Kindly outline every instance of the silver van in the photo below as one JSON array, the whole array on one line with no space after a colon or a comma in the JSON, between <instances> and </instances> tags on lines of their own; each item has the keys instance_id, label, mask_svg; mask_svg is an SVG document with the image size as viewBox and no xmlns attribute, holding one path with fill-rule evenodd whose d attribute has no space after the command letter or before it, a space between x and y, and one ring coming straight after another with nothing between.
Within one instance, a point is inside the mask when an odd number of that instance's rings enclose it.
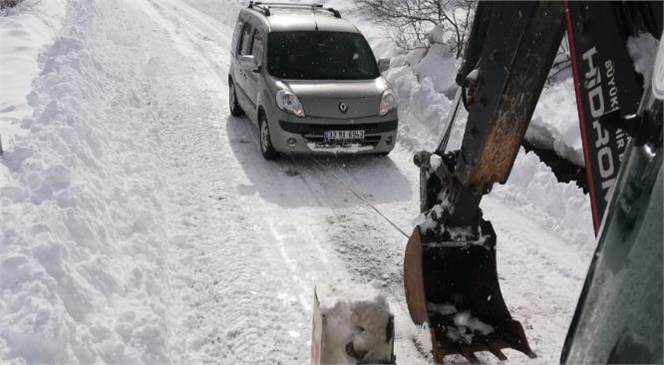
<instances>
[{"instance_id":1,"label":"silver van","mask_svg":"<svg viewBox=\"0 0 664 365\"><path fill-rule=\"evenodd\" d=\"M395 95L381 75L381 69L389 65L388 59L377 62L367 41L354 25L341 17L338 10L310 4L252 2L240 11L232 42L228 85L230 113L234 116L247 115L260 130L260 147L263 157L269 160L277 158L281 154L362 153L387 154L393 149L396 142L398 122Z\"/></svg>"}]
</instances>

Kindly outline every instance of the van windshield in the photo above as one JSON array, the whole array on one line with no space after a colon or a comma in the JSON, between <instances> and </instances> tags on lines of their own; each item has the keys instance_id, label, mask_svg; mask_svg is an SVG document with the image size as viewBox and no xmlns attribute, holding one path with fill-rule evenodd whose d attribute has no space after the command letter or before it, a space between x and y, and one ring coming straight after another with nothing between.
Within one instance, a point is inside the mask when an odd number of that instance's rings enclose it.
<instances>
[{"instance_id":1,"label":"van windshield","mask_svg":"<svg viewBox=\"0 0 664 365\"><path fill-rule=\"evenodd\" d=\"M273 32L268 35L268 72L273 76L285 79L320 80L365 80L378 78L380 74L373 54L363 35L356 33L316 31L299 31L295 32Z\"/></svg>"}]
</instances>

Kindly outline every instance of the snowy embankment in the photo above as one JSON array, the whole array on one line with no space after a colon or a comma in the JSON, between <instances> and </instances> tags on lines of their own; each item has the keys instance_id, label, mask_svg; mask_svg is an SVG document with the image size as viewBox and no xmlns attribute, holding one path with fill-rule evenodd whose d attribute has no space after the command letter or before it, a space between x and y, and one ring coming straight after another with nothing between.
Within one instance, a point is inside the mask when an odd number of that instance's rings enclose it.
<instances>
[{"instance_id":1,"label":"snowy embankment","mask_svg":"<svg viewBox=\"0 0 664 365\"><path fill-rule=\"evenodd\" d=\"M51 44L61 26L65 13L65 0L51 0L47 1L33 0L26 0L14 8L4 9L5 16L0 16L0 80L0 137L4 143L8 143L16 133L20 133L20 120L32 114L32 108L27 102L26 97L31 90L31 82L38 74L40 68L37 61L37 57L43 46Z\"/></svg>"},{"instance_id":2,"label":"snowy embankment","mask_svg":"<svg viewBox=\"0 0 664 365\"><path fill-rule=\"evenodd\" d=\"M6 361L37 363L167 363L171 357L167 328L169 308L164 304L167 285L161 200L158 194L162 183L159 173L163 168L157 132L160 123L152 88L146 77L150 72L150 65L144 57L150 44L143 39L134 14L108 1L75 1L67 2L64 23L53 41L39 55L39 75L33 81L26 101L34 113L20 121L22 130L5 143L6 153L0 166L2 217L2 236L0 246L0 358ZM45 5L57 15L59 1L42 1L25 11L47 20L50 14L31 11ZM20 99L15 93L25 92L25 85L19 85L3 103ZM12 62L2 76L4 89L6 72L21 71L21 65ZM22 15L8 18L4 22L31 17Z\"/></svg>"},{"instance_id":3,"label":"snowy embankment","mask_svg":"<svg viewBox=\"0 0 664 365\"><path fill-rule=\"evenodd\" d=\"M550 168L543 164L534 153L526 153L522 148L518 155L508 182L504 185L496 185L492 194L499 197L510 206L532 215L534 219L558 234L565 236L578 247L586 251L592 249L594 240L590 217L589 198L573 183L559 183ZM439 73L455 75L454 63L441 56L441 52L435 50L443 46L434 46L433 51L428 53L422 58L410 54L396 59L386 76L398 96L401 127L399 137L402 143L416 149L435 150L444 129L443 123L453 102L441 91L441 79L448 88L454 82L452 77L443 78ZM548 110L550 117L546 120L559 122L572 115L575 120L576 116L573 91L569 94L566 86L571 86L572 80L565 80L566 85L557 84L543 93L535 113L532 126L529 131L542 129L549 131L549 135L541 135L541 139L552 146L560 145L564 150L573 139L580 149L580 134L578 126L573 131L568 123L558 123L555 128L548 128L549 123L535 123ZM453 127L448 148L453 149L459 148L463 137L467 113L463 111ZM565 136L560 135L560 127L567 128ZM550 113L551 108L557 113ZM562 105L567 106L558 109Z\"/></svg>"}]
</instances>

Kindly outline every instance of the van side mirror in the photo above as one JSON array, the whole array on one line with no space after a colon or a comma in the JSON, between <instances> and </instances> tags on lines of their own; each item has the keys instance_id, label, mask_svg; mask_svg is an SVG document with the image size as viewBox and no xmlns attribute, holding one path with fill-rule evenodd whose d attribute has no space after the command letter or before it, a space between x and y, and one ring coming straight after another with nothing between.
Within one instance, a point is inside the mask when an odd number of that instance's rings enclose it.
<instances>
[{"instance_id":1,"label":"van side mirror","mask_svg":"<svg viewBox=\"0 0 664 365\"><path fill-rule=\"evenodd\" d=\"M243 55L240 59L240 64L243 69L253 71L251 72L259 73L260 71L260 67L254 55Z\"/></svg>"},{"instance_id":2,"label":"van side mirror","mask_svg":"<svg viewBox=\"0 0 664 365\"><path fill-rule=\"evenodd\" d=\"M391 60L388 58L380 58L377 64L380 72L382 73L388 70L390 66Z\"/></svg>"}]
</instances>

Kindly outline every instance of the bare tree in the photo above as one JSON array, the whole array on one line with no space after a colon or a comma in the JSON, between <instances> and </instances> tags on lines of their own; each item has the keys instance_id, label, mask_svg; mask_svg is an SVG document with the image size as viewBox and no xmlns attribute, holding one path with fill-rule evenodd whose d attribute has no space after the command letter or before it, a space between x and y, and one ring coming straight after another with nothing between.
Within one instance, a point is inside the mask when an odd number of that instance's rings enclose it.
<instances>
[{"instance_id":1,"label":"bare tree","mask_svg":"<svg viewBox=\"0 0 664 365\"><path fill-rule=\"evenodd\" d=\"M422 47L428 47L432 42L441 41L441 39L432 39L429 35L432 30L436 29L442 32L442 41L451 47L457 58L462 57L465 40L470 27L476 4L475 0L357 0L357 9L366 19L377 24L386 25L391 32L393 38L399 47L406 49L412 49Z\"/></svg>"},{"instance_id":2,"label":"bare tree","mask_svg":"<svg viewBox=\"0 0 664 365\"><path fill-rule=\"evenodd\" d=\"M0 9L3 9L15 7L18 3L22 1L23 0L0 0Z\"/></svg>"},{"instance_id":3,"label":"bare tree","mask_svg":"<svg viewBox=\"0 0 664 365\"><path fill-rule=\"evenodd\" d=\"M553 84L560 80L558 79L564 78L568 76L572 65L570 53L569 43L567 34L565 35L558 50L553 62L547 81L548 84Z\"/></svg>"}]
</instances>

